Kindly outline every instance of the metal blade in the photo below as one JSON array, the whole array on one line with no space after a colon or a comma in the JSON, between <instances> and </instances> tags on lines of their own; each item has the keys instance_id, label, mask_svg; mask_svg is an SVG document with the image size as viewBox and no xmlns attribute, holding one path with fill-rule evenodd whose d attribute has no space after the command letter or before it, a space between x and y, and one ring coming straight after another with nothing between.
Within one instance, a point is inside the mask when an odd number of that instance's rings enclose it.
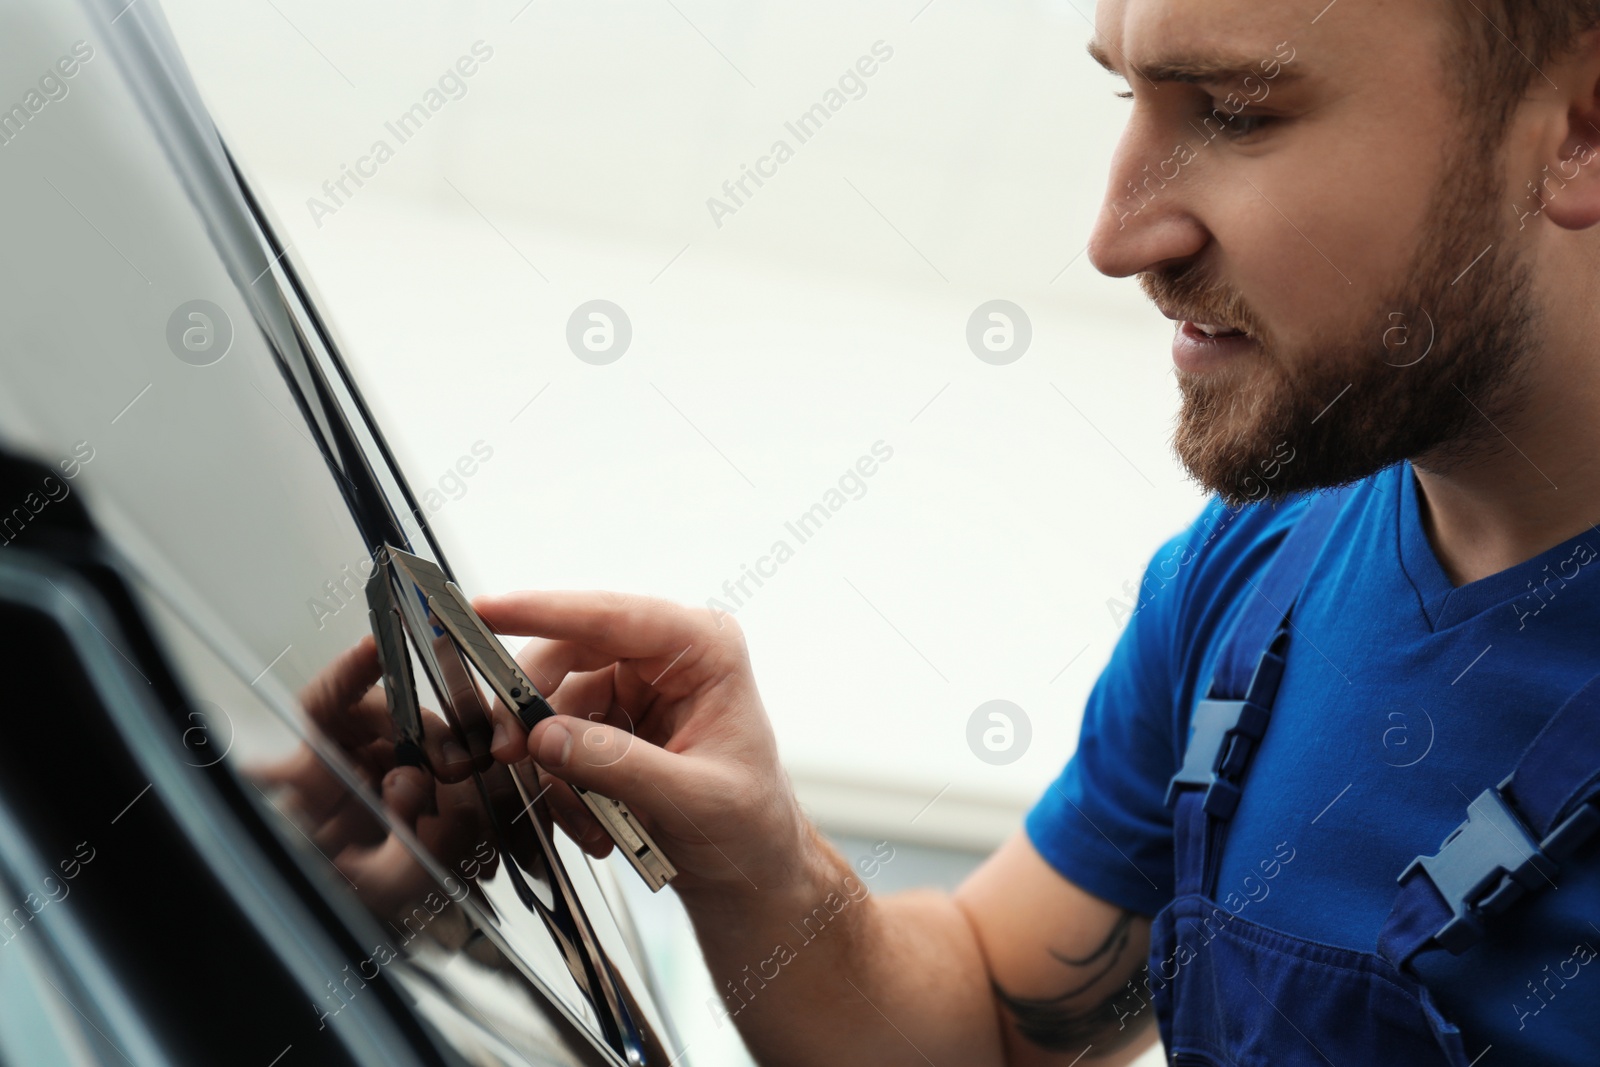
<instances>
[{"instance_id":1,"label":"metal blade","mask_svg":"<svg viewBox=\"0 0 1600 1067\"><path fill-rule=\"evenodd\" d=\"M535 724L555 712L510 654L471 607L470 603L455 583L445 582L445 596L430 595L429 606L503 702L515 710L525 729L531 730Z\"/></svg>"},{"instance_id":2,"label":"metal blade","mask_svg":"<svg viewBox=\"0 0 1600 1067\"><path fill-rule=\"evenodd\" d=\"M678 872L656 845L625 804L573 785L574 791L609 834L619 849L652 891L659 891Z\"/></svg>"},{"instance_id":3,"label":"metal blade","mask_svg":"<svg viewBox=\"0 0 1600 1067\"><path fill-rule=\"evenodd\" d=\"M388 569L380 564L366 584L365 591L369 609L369 620L374 634L380 666L383 672L385 693L388 710L396 729L396 761L401 764L425 767L424 728L402 621L395 603Z\"/></svg>"},{"instance_id":4,"label":"metal blade","mask_svg":"<svg viewBox=\"0 0 1600 1067\"><path fill-rule=\"evenodd\" d=\"M530 731L537 722L556 713L473 608L464 593L432 562L395 548L385 546L400 578L413 585L435 620L488 683L503 703L514 710L524 727ZM625 804L575 786L574 790L652 891L660 890L677 872Z\"/></svg>"}]
</instances>

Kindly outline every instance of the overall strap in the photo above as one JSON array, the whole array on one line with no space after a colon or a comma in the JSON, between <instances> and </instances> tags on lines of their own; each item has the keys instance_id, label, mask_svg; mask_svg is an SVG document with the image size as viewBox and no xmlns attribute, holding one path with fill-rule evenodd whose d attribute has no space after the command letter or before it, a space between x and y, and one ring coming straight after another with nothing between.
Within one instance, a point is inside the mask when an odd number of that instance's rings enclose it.
<instances>
[{"instance_id":1,"label":"overall strap","mask_svg":"<svg viewBox=\"0 0 1600 1067\"><path fill-rule=\"evenodd\" d=\"M1285 538L1264 574L1252 581L1237 620L1224 641L1206 697L1195 704L1181 770L1170 780L1165 803L1176 806L1177 894L1210 894L1216 857L1220 850L1220 826L1232 818L1240 796L1242 779L1254 750L1264 734L1284 666L1291 626L1289 618L1345 498L1345 489L1316 494Z\"/></svg>"},{"instance_id":2,"label":"overall strap","mask_svg":"<svg viewBox=\"0 0 1600 1067\"><path fill-rule=\"evenodd\" d=\"M1378 952L1401 969L1419 953L1436 947L1458 955L1482 938L1485 920L1501 913L1525 893L1550 886L1561 865L1600 830L1600 675L1596 675L1563 704L1524 753L1512 773L1497 786L1485 790L1468 805L1467 820L1447 836L1437 854L1416 857L1399 876L1400 889L1379 938Z\"/></svg>"}]
</instances>

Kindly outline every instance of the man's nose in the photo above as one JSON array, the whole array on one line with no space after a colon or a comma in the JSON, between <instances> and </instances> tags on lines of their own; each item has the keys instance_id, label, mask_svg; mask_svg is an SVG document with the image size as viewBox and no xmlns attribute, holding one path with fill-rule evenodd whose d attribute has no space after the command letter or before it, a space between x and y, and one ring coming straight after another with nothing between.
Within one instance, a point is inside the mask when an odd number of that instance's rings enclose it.
<instances>
[{"instance_id":1,"label":"man's nose","mask_svg":"<svg viewBox=\"0 0 1600 1067\"><path fill-rule=\"evenodd\" d=\"M1197 255L1209 239L1209 234L1193 211L1193 168L1202 162L1170 148L1160 151L1131 125L1114 155L1105 197L1089 239L1088 257L1097 271L1111 277L1125 277L1162 268Z\"/></svg>"}]
</instances>

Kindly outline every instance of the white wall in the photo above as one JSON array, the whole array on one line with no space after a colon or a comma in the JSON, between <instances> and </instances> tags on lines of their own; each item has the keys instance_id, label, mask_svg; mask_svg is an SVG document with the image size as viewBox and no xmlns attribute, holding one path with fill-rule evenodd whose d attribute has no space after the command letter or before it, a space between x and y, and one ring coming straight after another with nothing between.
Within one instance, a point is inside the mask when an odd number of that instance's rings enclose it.
<instances>
[{"instance_id":1,"label":"white wall","mask_svg":"<svg viewBox=\"0 0 1600 1067\"><path fill-rule=\"evenodd\" d=\"M1111 80L1083 55L1093 15L1089 3L706 3L460 2L448 5L169 0L166 11L227 137L264 190L331 309L347 352L419 489L438 480L481 439L495 454L435 516L473 588L618 587L703 604L784 537L796 551L741 609L763 690L796 778L887 782L953 808L965 793L1019 810L1054 775L1072 746L1084 696L1118 632L1106 602L1201 504L1166 445L1176 400L1166 348L1171 329L1129 280L1098 276L1083 250L1123 114ZM597 296L620 304L633 323L632 347L608 367L581 363L563 339L569 313ZM984 364L966 346L968 316L993 297L1022 305L1035 329L1030 351L1009 367ZM979 704L998 697L1020 705L1032 724L1031 748L1011 766L985 765L967 748L966 723ZM802 545L784 529L880 439L895 453L811 542ZM894 56L804 145L783 128L881 40ZM494 53L408 142L385 129L479 40ZM720 229L705 201L782 137L796 152ZM321 192L380 138L395 154L342 203ZM996 832L981 818L962 840ZM314 219L311 196L336 210ZM938 805L916 821L937 828Z\"/></svg>"}]
</instances>

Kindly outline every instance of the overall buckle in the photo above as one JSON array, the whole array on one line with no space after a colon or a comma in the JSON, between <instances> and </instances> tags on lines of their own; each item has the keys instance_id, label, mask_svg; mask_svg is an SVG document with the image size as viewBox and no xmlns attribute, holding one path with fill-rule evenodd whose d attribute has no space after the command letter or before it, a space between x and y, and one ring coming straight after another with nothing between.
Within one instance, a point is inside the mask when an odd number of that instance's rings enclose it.
<instances>
[{"instance_id":1,"label":"overall buckle","mask_svg":"<svg viewBox=\"0 0 1600 1067\"><path fill-rule=\"evenodd\" d=\"M1541 840L1537 840L1503 794L1511 782L1510 776L1495 787L1484 790L1468 807L1468 818L1447 837L1436 854L1417 856L1397 879L1403 887L1415 876L1426 876L1451 911L1451 916L1432 938L1451 955L1460 955L1484 936L1483 920L1501 913L1526 893L1549 883L1561 863L1600 829L1600 811L1585 803Z\"/></svg>"},{"instance_id":2,"label":"overall buckle","mask_svg":"<svg viewBox=\"0 0 1600 1067\"><path fill-rule=\"evenodd\" d=\"M1221 820L1231 819L1241 796L1240 779L1255 745L1263 737L1269 718L1269 710L1250 700L1203 699L1197 704L1191 720L1192 732L1182 767L1169 782L1165 803L1171 808L1181 787L1205 788L1203 808L1208 815Z\"/></svg>"}]
</instances>

